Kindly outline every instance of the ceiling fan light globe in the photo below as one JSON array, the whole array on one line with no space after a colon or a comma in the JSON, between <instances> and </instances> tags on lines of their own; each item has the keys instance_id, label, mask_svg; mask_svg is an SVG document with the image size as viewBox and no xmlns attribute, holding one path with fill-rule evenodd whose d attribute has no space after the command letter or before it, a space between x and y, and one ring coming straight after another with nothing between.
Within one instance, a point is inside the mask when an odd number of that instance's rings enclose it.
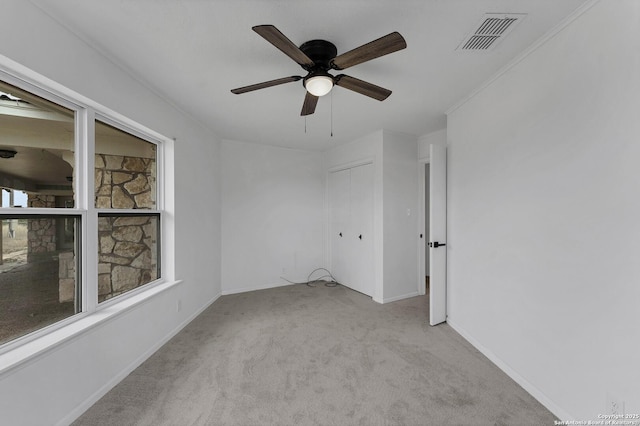
<instances>
[{"instance_id":1,"label":"ceiling fan light globe","mask_svg":"<svg viewBox=\"0 0 640 426\"><path fill-rule=\"evenodd\" d=\"M323 96L327 94L332 90L333 84L333 80L330 76L321 75L308 78L305 82L305 87L308 92L313 95L318 97Z\"/></svg>"}]
</instances>

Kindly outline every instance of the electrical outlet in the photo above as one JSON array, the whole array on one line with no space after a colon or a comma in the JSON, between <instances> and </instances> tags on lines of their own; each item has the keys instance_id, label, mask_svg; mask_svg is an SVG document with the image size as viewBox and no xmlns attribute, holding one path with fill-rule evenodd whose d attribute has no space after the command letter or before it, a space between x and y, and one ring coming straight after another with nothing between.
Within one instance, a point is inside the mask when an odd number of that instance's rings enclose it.
<instances>
[{"instance_id":1,"label":"electrical outlet","mask_svg":"<svg viewBox=\"0 0 640 426\"><path fill-rule=\"evenodd\" d=\"M606 406L605 413L611 415L624 415L624 402L615 396L607 392L606 399Z\"/></svg>"},{"instance_id":2,"label":"electrical outlet","mask_svg":"<svg viewBox=\"0 0 640 426\"><path fill-rule=\"evenodd\" d=\"M180 312L181 310L181 300L177 300L176 303L176 312Z\"/></svg>"}]
</instances>

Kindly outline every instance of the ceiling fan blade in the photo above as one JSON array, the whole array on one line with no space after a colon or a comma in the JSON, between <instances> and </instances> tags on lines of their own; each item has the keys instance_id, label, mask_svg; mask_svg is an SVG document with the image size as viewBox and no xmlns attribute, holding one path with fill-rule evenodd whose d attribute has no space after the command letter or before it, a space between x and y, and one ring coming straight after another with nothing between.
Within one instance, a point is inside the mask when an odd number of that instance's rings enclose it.
<instances>
[{"instance_id":1,"label":"ceiling fan blade","mask_svg":"<svg viewBox=\"0 0 640 426\"><path fill-rule=\"evenodd\" d=\"M342 74L340 74L334 78L334 83L339 86L380 101L385 100L392 92L392 91L362 80Z\"/></svg>"},{"instance_id":2,"label":"ceiling fan blade","mask_svg":"<svg viewBox=\"0 0 640 426\"><path fill-rule=\"evenodd\" d=\"M253 30L300 65L307 69L314 66L316 64L310 58L273 25L261 25L252 27Z\"/></svg>"},{"instance_id":3,"label":"ceiling fan blade","mask_svg":"<svg viewBox=\"0 0 640 426\"><path fill-rule=\"evenodd\" d=\"M353 66L403 49L407 47L405 39L397 32L394 32L342 54L334 58L331 62L332 69L342 70Z\"/></svg>"},{"instance_id":4,"label":"ceiling fan blade","mask_svg":"<svg viewBox=\"0 0 640 426\"><path fill-rule=\"evenodd\" d=\"M287 77L273 80L255 84L243 87L232 89L231 92L235 94L240 94L274 86L282 84L301 80L303 78L300 76L290 76L292 77Z\"/></svg>"},{"instance_id":5,"label":"ceiling fan blade","mask_svg":"<svg viewBox=\"0 0 640 426\"><path fill-rule=\"evenodd\" d=\"M306 92L306 93L301 113L301 116L312 115L315 111L316 107L319 97L315 96L308 92Z\"/></svg>"}]
</instances>

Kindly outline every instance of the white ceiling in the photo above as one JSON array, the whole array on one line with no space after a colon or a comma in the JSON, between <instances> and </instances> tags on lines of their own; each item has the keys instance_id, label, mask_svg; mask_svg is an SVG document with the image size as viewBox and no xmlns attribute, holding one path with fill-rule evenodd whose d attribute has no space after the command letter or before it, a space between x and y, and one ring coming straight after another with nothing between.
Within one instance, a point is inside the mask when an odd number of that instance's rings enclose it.
<instances>
[{"instance_id":1,"label":"white ceiling","mask_svg":"<svg viewBox=\"0 0 640 426\"><path fill-rule=\"evenodd\" d=\"M222 138L304 149L323 150L381 129L403 132L419 136L444 128L446 124L445 111L470 93L587 0L269 0L113 0L31 0L35 4L159 94L201 122ZM347 69L342 72L394 91L387 100L380 102L339 87L319 101L315 114L305 119L300 114L305 92L300 81L240 95L231 94L229 89L292 75L306 75L302 68L254 32L250 28L262 24L273 24L297 45L312 39L325 39L335 44L340 54L394 31L400 32L407 41L407 49ZM490 52L465 52L455 50L462 39L476 27L484 13L527 13L527 17Z\"/></svg>"}]
</instances>

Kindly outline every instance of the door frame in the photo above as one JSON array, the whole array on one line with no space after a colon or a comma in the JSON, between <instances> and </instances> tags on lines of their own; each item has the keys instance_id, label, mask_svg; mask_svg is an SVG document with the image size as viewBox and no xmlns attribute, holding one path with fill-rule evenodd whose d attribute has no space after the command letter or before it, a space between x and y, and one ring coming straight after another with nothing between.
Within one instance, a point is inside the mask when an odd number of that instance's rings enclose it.
<instances>
[{"instance_id":1,"label":"door frame","mask_svg":"<svg viewBox=\"0 0 640 426\"><path fill-rule=\"evenodd\" d=\"M426 234L426 213L425 208L426 186L426 179L425 166L432 163L431 154L418 159L419 193L418 195L420 220L418 222L418 284L418 292L422 295L426 294L426 286L425 282L426 270L426 266L427 244L430 236ZM430 305L434 304L433 297L433 286L430 286ZM430 322L432 326L438 324L433 322L433 313L430 311ZM446 299L442 308L446 319ZM445 292L448 285L445 274ZM433 195L431 194L430 206L432 205ZM430 166L430 172L433 170ZM419 237L421 233L422 238Z\"/></svg>"},{"instance_id":2,"label":"door frame","mask_svg":"<svg viewBox=\"0 0 640 426\"><path fill-rule=\"evenodd\" d=\"M418 237L417 241L418 263L418 280L417 284L418 294L422 295L426 295L426 285L425 281L426 273L426 247L429 237L426 233L426 213L425 209L426 199L426 176L425 169L427 164L430 164L430 156L426 156L418 159L418 177L419 181L418 190L419 191L418 196L418 212L420 220L418 222Z\"/></svg>"}]
</instances>

